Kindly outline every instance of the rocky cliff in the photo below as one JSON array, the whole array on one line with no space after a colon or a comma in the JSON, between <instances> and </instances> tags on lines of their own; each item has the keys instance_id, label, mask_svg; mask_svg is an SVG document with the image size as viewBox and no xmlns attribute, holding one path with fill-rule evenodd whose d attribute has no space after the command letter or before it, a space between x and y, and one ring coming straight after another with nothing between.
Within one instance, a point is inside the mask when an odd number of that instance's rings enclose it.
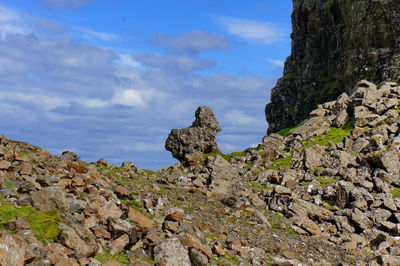
<instances>
[{"instance_id":1,"label":"rocky cliff","mask_svg":"<svg viewBox=\"0 0 400 266\"><path fill-rule=\"evenodd\" d=\"M398 81L400 76L400 0L293 0L294 10L292 16L293 31L292 36L292 53L287 59L285 64L284 75L277 83L276 87L272 89L271 102L266 107L266 116L269 123L269 132L274 132L284 128L293 126L305 118L311 110L315 108L317 104L332 100L345 91L349 92L359 79L367 79L374 82L389 81Z\"/></svg>"}]
</instances>

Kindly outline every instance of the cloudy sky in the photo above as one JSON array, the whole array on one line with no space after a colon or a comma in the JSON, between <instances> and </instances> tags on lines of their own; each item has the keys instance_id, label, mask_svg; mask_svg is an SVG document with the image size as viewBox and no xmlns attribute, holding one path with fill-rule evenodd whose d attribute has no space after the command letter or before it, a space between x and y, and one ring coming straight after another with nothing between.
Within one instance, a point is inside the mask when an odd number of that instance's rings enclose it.
<instances>
[{"instance_id":1,"label":"cloudy sky","mask_svg":"<svg viewBox=\"0 0 400 266\"><path fill-rule=\"evenodd\" d=\"M223 130L218 137L218 143L223 152L239 151L251 145L260 143L267 127L264 115L264 105L268 102L271 89L282 72L283 62L290 52L290 24L291 0L157 0L147 1L117 0L0 0L0 132L9 138L28 142L43 147L57 155L66 150L74 151L87 161L95 161L102 157L115 165L125 161L134 161L140 167L151 169L166 167L176 162L164 148L165 139L172 128L188 127L194 119L194 110L201 105L208 105L214 110Z\"/></svg>"}]
</instances>

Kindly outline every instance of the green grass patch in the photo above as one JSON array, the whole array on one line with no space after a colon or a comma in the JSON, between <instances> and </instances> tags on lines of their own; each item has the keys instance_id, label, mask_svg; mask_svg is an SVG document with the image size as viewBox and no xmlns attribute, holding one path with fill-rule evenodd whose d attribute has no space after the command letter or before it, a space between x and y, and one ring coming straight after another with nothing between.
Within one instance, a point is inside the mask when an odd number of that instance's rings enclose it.
<instances>
[{"instance_id":1,"label":"green grass patch","mask_svg":"<svg viewBox=\"0 0 400 266\"><path fill-rule=\"evenodd\" d=\"M263 156L268 152L265 151L259 151L259 155Z\"/></svg>"},{"instance_id":2,"label":"green grass patch","mask_svg":"<svg viewBox=\"0 0 400 266\"><path fill-rule=\"evenodd\" d=\"M231 224L236 224L236 223L235 219L231 217L227 217L226 219L226 223L227 222Z\"/></svg>"},{"instance_id":3,"label":"green grass patch","mask_svg":"<svg viewBox=\"0 0 400 266\"><path fill-rule=\"evenodd\" d=\"M308 119L304 119L306 120L301 121L299 124L294 127L290 128L285 128L278 131L277 134L279 134L281 136L285 137L289 135L295 130L299 127L303 125Z\"/></svg>"},{"instance_id":4,"label":"green grass patch","mask_svg":"<svg viewBox=\"0 0 400 266\"><path fill-rule=\"evenodd\" d=\"M241 157L245 155L245 152L243 151L241 152L233 152L229 154L217 153L211 153L203 154L204 159L208 157L208 156L217 157L215 156L219 155L227 161L230 162L233 156L234 157Z\"/></svg>"},{"instance_id":5,"label":"green grass patch","mask_svg":"<svg viewBox=\"0 0 400 266\"><path fill-rule=\"evenodd\" d=\"M23 218L30 223L31 229L34 234L37 238L43 242L55 240L58 236L61 230L58 225L61 221L60 213L56 212L40 212L30 206L22 206L18 208L12 204L4 201L4 199L0 199L0 230L1 228L5 229L5 224L17 217Z\"/></svg>"},{"instance_id":6,"label":"green grass patch","mask_svg":"<svg viewBox=\"0 0 400 266\"><path fill-rule=\"evenodd\" d=\"M236 256L230 253L227 253L224 257L227 261L234 265L239 265L239 261L236 257Z\"/></svg>"},{"instance_id":7,"label":"green grass patch","mask_svg":"<svg viewBox=\"0 0 400 266\"><path fill-rule=\"evenodd\" d=\"M130 264L130 262L129 258L127 254L123 252L120 253L115 255L111 255L109 251L105 250L104 252L96 255L95 258L96 259L100 261L102 263L104 263L111 260L117 261L122 264Z\"/></svg>"},{"instance_id":8,"label":"green grass patch","mask_svg":"<svg viewBox=\"0 0 400 266\"><path fill-rule=\"evenodd\" d=\"M191 211L191 212L195 210L195 208L191 206L183 206L182 208L187 211Z\"/></svg>"},{"instance_id":9,"label":"green grass patch","mask_svg":"<svg viewBox=\"0 0 400 266\"><path fill-rule=\"evenodd\" d=\"M134 209L138 211L141 211L144 206L144 205L140 203L135 200L121 200L121 203L124 204L129 207Z\"/></svg>"},{"instance_id":10,"label":"green grass patch","mask_svg":"<svg viewBox=\"0 0 400 266\"><path fill-rule=\"evenodd\" d=\"M394 189L393 189L389 192L392 194L393 198L400 198L400 188L396 188Z\"/></svg>"},{"instance_id":11,"label":"green grass patch","mask_svg":"<svg viewBox=\"0 0 400 266\"><path fill-rule=\"evenodd\" d=\"M240 157L244 156L245 153L243 151L241 152L235 152L228 154L221 154L221 155L226 161L230 162L233 156L234 157Z\"/></svg>"},{"instance_id":12,"label":"green grass patch","mask_svg":"<svg viewBox=\"0 0 400 266\"><path fill-rule=\"evenodd\" d=\"M13 184L11 183L7 183L6 182L5 187L9 189L13 189L17 187Z\"/></svg>"},{"instance_id":13,"label":"green grass patch","mask_svg":"<svg viewBox=\"0 0 400 266\"><path fill-rule=\"evenodd\" d=\"M281 213L277 213L266 211L265 210L264 214L267 218L271 226L271 227L276 229L278 228L282 228L283 222L282 224L283 219L283 215L279 214Z\"/></svg>"},{"instance_id":14,"label":"green grass patch","mask_svg":"<svg viewBox=\"0 0 400 266\"><path fill-rule=\"evenodd\" d=\"M145 173L147 175L158 175L158 173L154 171L146 169L142 169Z\"/></svg>"},{"instance_id":15,"label":"green grass patch","mask_svg":"<svg viewBox=\"0 0 400 266\"><path fill-rule=\"evenodd\" d=\"M324 146L328 146L329 142L336 143L343 141L344 138L350 135L350 134L354 128L351 124L348 124L341 128L337 128L333 127L326 133L321 135L316 136L309 140L304 142L303 145L306 148L308 148L318 144L319 145Z\"/></svg>"},{"instance_id":16,"label":"green grass patch","mask_svg":"<svg viewBox=\"0 0 400 266\"><path fill-rule=\"evenodd\" d=\"M266 188L267 187L261 184L257 181L252 181L254 182L250 182L250 187L253 188L260 189L262 190Z\"/></svg>"},{"instance_id":17,"label":"green grass patch","mask_svg":"<svg viewBox=\"0 0 400 266\"><path fill-rule=\"evenodd\" d=\"M279 134L281 136L285 137L287 136L295 130L295 128L285 128L280 130L276 133Z\"/></svg>"},{"instance_id":18,"label":"green grass patch","mask_svg":"<svg viewBox=\"0 0 400 266\"><path fill-rule=\"evenodd\" d=\"M290 155L289 157L281 158L276 160L272 162L272 164L265 168L268 170L281 170L286 168L290 166L292 162L292 158Z\"/></svg>"},{"instance_id":19,"label":"green grass patch","mask_svg":"<svg viewBox=\"0 0 400 266\"><path fill-rule=\"evenodd\" d=\"M333 200L323 200L323 208L324 208L328 210L332 210L334 209L335 201Z\"/></svg>"},{"instance_id":20,"label":"green grass patch","mask_svg":"<svg viewBox=\"0 0 400 266\"><path fill-rule=\"evenodd\" d=\"M299 185L302 186L307 186L311 184L311 181L302 181L304 182L300 182Z\"/></svg>"},{"instance_id":21,"label":"green grass patch","mask_svg":"<svg viewBox=\"0 0 400 266\"><path fill-rule=\"evenodd\" d=\"M319 176L315 178L320 182L320 183L323 188L325 188L330 185L337 181L337 179L328 177Z\"/></svg>"}]
</instances>

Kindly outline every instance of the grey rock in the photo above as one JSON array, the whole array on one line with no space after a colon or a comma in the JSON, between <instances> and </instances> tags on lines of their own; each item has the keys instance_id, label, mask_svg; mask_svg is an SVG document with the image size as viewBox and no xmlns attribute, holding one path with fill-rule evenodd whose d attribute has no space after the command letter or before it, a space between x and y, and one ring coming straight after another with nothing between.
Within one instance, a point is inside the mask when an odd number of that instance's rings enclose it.
<instances>
[{"instance_id":1,"label":"grey rock","mask_svg":"<svg viewBox=\"0 0 400 266\"><path fill-rule=\"evenodd\" d=\"M354 209L351 215L351 220L363 230L371 228L374 224L373 221L371 221L367 215L366 215L361 211L357 209Z\"/></svg>"},{"instance_id":2,"label":"grey rock","mask_svg":"<svg viewBox=\"0 0 400 266\"><path fill-rule=\"evenodd\" d=\"M191 264L188 252L177 238L170 238L163 241L157 245L154 249L154 257L155 261L159 263L163 263L167 266L190 266Z\"/></svg>"},{"instance_id":3,"label":"grey rock","mask_svg":"<svg viewBox=\"0 0 400 266\"><path fill-rule=\"evenodd\" d=\"M207 161L207 167L210 169L211 187L214 192L222 194L227 194L231 192L233 183L239 178L239 174L237 168L233 167L232 165L219 155L215 157L208 156Z\"/></svg>"},{"instance_id":4,"label":"grey rock","mask_svg":"<svg viewBox=\"0 0 400 266\"><path fill-rule=\"evenodd\" d=\"M310 169L311 170L322 165L322 164L321 160L324 153L325 148L319 145L315 145L313 146L305 149L304 158L305 162L304 163L306 168Z\"/></svg>"},{"instance_id":5,"label":"grey rock","mask_svg":"<svg viewBox=\"0 0 400 266\"><path fill-rule=\"evenodd\" d=\"M304 139L306 139L310 137L322 134L329 130L330 126L330 122L327 118L323 117L312 117L302 125L296 129L291 133L294 135L299 135Z\"/></svg>"},{"instance_id":6,"label":"grey rock","mask_svg":"<svg viewBox=\"0 0 400 266\"><path fill-rule=\"evenodd\" d=\"M369 154L366 158L368 162L377 167L384 169L389 173L395 174L396 175L400 174L400 157L399 155L396 151L390 150L382 152L380 152L372 153L374 154Z\"/></svg>"},{"instance_id":7,"label":"grey rock","mask_svg":"<svg viewBox=\"0 0 400 266\"><path fill-rule=\"evenodd\" d=\"M190 260L193 266L204 266L208 265L208 257L201 251L195 248L190 248L189 250L189 254Z\"/></svg>"},{"instance_id":8,"label":"grey rock","mask_svg":"<svg viewBox=\"0 0 400 266\"><path fill-rule=\"evenodd\" d=\"M57 187L47 187L31 195L31 199L33 203L33 205L41 211L67 211L69 208L68 202L63 191Z\"/></svg>"}]
</instances>

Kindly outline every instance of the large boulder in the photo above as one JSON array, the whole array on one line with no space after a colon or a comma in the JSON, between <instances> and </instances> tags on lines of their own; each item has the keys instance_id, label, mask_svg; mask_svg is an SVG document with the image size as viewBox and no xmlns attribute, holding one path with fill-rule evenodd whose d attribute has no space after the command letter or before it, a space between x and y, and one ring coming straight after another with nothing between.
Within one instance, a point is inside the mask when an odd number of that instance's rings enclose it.
<instances>
[{"instance_id":1,"label":"large boulder","mask_svg":"<svg viewBox=\"0 0 400 266\"><path fill-rule=\"evenodd\" d=\"M219 124L214 114L210 108L205 106L200 106L195 113L196 118L190 127L183 129L172 129L165 143L165 148L172 153L173 157L174 157L185 164L194 164L202 160L202 154L211 153L219 153L216 141L216 134L221 131Z\"/></svg>"}]
</instances>

